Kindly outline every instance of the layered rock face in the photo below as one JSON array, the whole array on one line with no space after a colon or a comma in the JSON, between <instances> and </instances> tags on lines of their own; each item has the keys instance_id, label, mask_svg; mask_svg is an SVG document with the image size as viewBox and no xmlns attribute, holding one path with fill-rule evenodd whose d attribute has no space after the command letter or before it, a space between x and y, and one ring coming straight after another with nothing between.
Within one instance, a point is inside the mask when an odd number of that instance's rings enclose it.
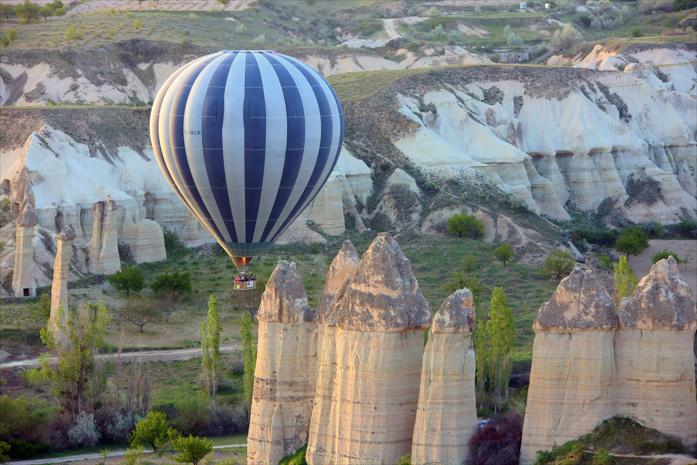
<instances>
[{"instance_id":1,"label":"layered rock face","mask_svg":"<svg viewBox=\"0 0 697 465\"><path fill-rule=\"evenodd\" d=\"M697 442L697 405L695 401L694 338L697 321L694 302L687 285L680 275L674 258L658 261L640 282L632 295L622 300L616 315L612 300L594 272L577 266L571 274L560 283L551 300L542 306L534 326L536 335L521 450L521 464L533 463L537 451L546 450L589 432L603 420L618 415L630 417L650 428L679 437L689 448Z\"/></svg>"},{"instance_id":2,"label":"layered rock face","mask_svg":"<svg viewBox=\"0 0 697 465\"><path fill-rule=\"evenodd\" d=\"M615 374L615 360L613 352L614 335L617 324L613 300L594 270L577 266L568 277L562 280L551 299L541 307L534 325L535 337L531 372L521 449L521 464L528 464L533 462L537 452L566 442L590 431L603 420L613 416L611 401L611 392Z\"/></svg>"},{"instance_id":3,"label":"layered rock face","mask_svg":"<svg viewBox=\"0 0 697 465\"><path fill-rule=\"evenodd\" d=\"M337 422L334 399L335 393L335 379L337 375L336 352L336 314L331 312L336 298L342 294L353 279L358 269L360 259L358 253L352 243L347 240L343 244L341 249L330 265L317 311L318 357L318 366L316 388L308 440L308 460L314 460L315 452L318 447L322 448L324 443L330 439L330 435L335 433L328 430L332 421ZM335 422L332 426L337 427Z\"/></svg>"},{"instance_id":4,"label":"layered rock face","mask_svg":"<svg viewBox=\"0 0 697 465\"><path fill-rule=\"evenodd\" d=\"M36 294L36 288L34 276L34 257L33 248L34 230L38 221L32 202L27 202L24 206L17 220L15 247L16 247L15 254L14 269L12 283L12 288L16 297L34 297Z\"/></svg>"},{"instance_id":5,"label":"layered rock face","mask_svg":"<svg viewBox=\"0 0 697 465\"><path fill-rule=\"evenodd\" d=\"M296 264L281 260L273 272L261 300L257 316L259 322L258 335L258 351L256 363L248 442L247 463L251 465L276 465L283 458L306 444L314 394L317 364L316 324L302 282L297 273Z\"/></svg>"},{"instance_id":6,"label":"layered rock face","mask_svg":"<svg viewBox=\"0 0 697 465\"><path fill-rule=\"evenodd\" d=\"M430 308L419 288L408 261L393 238L386 234L379 234L362 258L355 276L335 300L329 313L336 319L337 328L334 335L336 373L334 377L328 417L313 416L312 434L307 451L307 460L310 465L335 464L395 464L401 456L410 452L423 352L423 332L430 320Z\"/></svg>"},{"instance_id":7,"label":"layered rock face","mask_svg":"<svg viewBox=\"0 0 697 465\"><path fill-rule=\"evenodd\" d=\"M56 237L56 256L53 271L53 278L51 292L51 304L49 321L54 328L58 328L58 319L62 312L67 315L68 307L68 283L70 271L70 265L73 255L73 241L75 238L75 233L73 227L69 225Z\"/></svg>"},{"instance_id":8,"label":"layered rock face","mask_svg":"<svg viewBox=\"0 0 697 465\"><path fill-rule=\"evenodd\" d=\"M92 236L89 246L89 272L96 274L112 274L120 270L120 262L118 250L117 229L117 204L108 196L105 202L96 202L93 206L93 213Z\"/></svg>"},{"instance_id":9,"label":"layered rock face","mask_svg":"<svg viewBox=\"0 0 697 465\"><path fill-rule=\"evenodd\" d=\"M697 443L697 403L695 399L695 379L693 343L697 321L694 302L690 290L678 271L677 262L671 257L655 264L647 275L639 283L633 294L621 302L618 311L621 330L616 334L615 355L617 362L617 376L615 396L616 407L619 414L631 417L649 427L681 438L687 446Z\"/></svg>"},{"instance_id":10,"label":"layered rock face","mask_svg":"<svg viewBox=\"0 0 697 465\"><path fill-rule=\"evenodd\" d=\"M470 290L462 289L450 295L434 316L428 341L424 352L420 390L411 451L411 463L415 465L437 464L446 465L461 465L466 462L468 455L468 443L476 427L475 370L475 357L471 342L471 337L475 319L473 298Z\"/></svg>"}]
</instances>

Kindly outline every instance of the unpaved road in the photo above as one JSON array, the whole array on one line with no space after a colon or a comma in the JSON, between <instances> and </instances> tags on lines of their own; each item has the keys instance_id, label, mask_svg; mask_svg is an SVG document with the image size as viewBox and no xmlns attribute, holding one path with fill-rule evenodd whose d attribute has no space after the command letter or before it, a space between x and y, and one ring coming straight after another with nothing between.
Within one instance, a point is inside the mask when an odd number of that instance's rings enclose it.
<instances>
[{"instance_id":1,"label":"unpaved road","mask_svg":"<svg viewBox=\"0 0 697 465\"><path fill-rule=\"evenodd\" d=\"M44 465L94 460L101 460L105 457L99 453L90 453L88 454L84 454L68 455L59 457L27 460L13 461L7 462L7 465ZM242 448L246 447L246 444L232 444L228 445L217 445L213 446L214 450L237 448ZM106 458L119 458L125 455L126 450L117 450L109 452L106 456ZM145 450L143 454L152 454L153 450Z\"/></svg>"},{"instance_id":2,"label":"unpaved road","mask_svg":"<svg viewBox=\"0 0 697 465\"><path fill-rule=\"evenodd\" d=\"M152 350L104 354L97 355L96 358L100 360L111 360L119 358L125 363L137 361L150 362L159 362L180 361L189 360L200 356L200 348L188 348L186 349ZM29 359L0 363L0 369L25 368L39 367L39 358ZM220 348L221 353L234 353L240 351L239 345L227 345Z\"/></svg>"},{"instance_id":3,"label":"unpaved road","mask_svg":"<svg viewBox=\"0 0 697 465\"><path fill-rule=\"evenodd\" d=\"M691 457L686 455L676 454L643 455L620 454L610 453L610 455L614 457L629 458L654 459L668 459L672 460L670 465L697 465L697 458Z\"/></svg>"}]
</instances>

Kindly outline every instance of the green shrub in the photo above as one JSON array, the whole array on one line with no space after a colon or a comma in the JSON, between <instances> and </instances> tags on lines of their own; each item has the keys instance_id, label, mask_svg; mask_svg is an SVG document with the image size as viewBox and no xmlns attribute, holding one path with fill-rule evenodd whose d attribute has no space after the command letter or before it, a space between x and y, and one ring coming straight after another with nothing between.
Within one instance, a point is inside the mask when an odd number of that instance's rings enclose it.
<instances>
[{"instance_id":1,"label":"green shrub","mask_svg":"<svg viewBox=\"0 0 697 465\"><path fill-rule=\"evenodd\" d=\"M652 256L651 260L653 264L654 264L663 259L665 259L671 256L674 258L677 263L684 263L687 261L681 258L676 252L665 250L662 251L657 253Z\"/></svg>"},{"instance_id":2,"label":"green shrub","mask_svg":"<svg viewBox=\"0 0 697 465\"><path fill-rule=\"evenodd\" d=\"M164 238L165 248L168 256L175 252L184 248L184 244L183 243L176 232L167 228L163 228L163 232Z\"/></svg>"},{"instance_id":3,"label":"green shrub","mask_svg":"<svg viewBox=\"0 0 697 465\"><path fill-rule=\"evenodd\" d=\"M136 19L134 22L134 29L139 30L143 27L143 21L139 19Z\"/></svg>"},{"instance_id":4,"label":"green shrub","mask_svg":"<svg viewBox=\"0 0 697 465\"><path fill-rule=\"evenodd\" d=\"M631 33L631 37L637 38L638 37L642 37L643 35L643 34L640 28L636 27L637 28L632 29Z\"/></svg>"},{"instance_id":5,"label":"green shrub","mask_svg":"<svg viewBox=\"0 0 697 465\"><path fill-rule=\"evenodd\" d=\"M514 256L514 250L511 244L505 243L494 249L493 256L505 266Z\"/></svg>"},{"instance_id":6,"label":"green shrub","mask_svg":"<svg viewBox=\"0 0 697 465\"><path fill-rule=\"evenodd\" d=\"M17 36L17 30L14 28L7 28L5 32L5 35L10 42L15 40Z\"/></svg>"},{"instance_id":7,"label":"green shrub","mask_svg":"<svg viewBox=\"0 0 697 465\"><path fill-rule=\"evenodd\" d=\"M361 36L366 37L370 36L375 33L379 32L383 30L383 22L378 19L369 19L362 21L359 25L359 32Z\"/></svg>"},{"instance_id":8,"label":"green shrub","mask_svg":"<svg viewBox=\"0 0 697 465\"><path fill-rule=\"evenodd\" d=\"M404 454L399 460L396 465L411 465L410 454Z\"/></svg>"},{"instance_id":9,"label":"green shrub","mask_svg":"<svg viewBox=\"0 0 697 465\"><path fill-rule=\"evenodd\" d=\"M592 465L612 465L614 462L614 458L610 454L608 450L601 448L596 451L593 458Z\"/></svg>"},{"instance_id":10,"label":"green shrub","mask_svg":"<svg viewBox=\"0 0 697 465\"><path fill-rule=\"evenodd\" d=\"M622 230L619 234L615 242L615 248L627 255L637 255L648 247L648 235L642 227L638 226L632 226Z\"/></svg>"},{"instance_id":11,"label":"green shrub","mask_svg":"<svg viewBox=\"0 0 697 465\"><path fill-rule=\"evenodd\" d=\"M476 239L484 236L484 224L472 215L470 215L463 213L458 213L447 219L446 230L449 234L459 237L464 237Z\"/></svg>"},{"instance_id":12,"label":"green shrub","mask_svg":"<svg viewBox=\"0 0 697 465\"><path fill-rule=\"evenodd\" d=\"M190 294L192 290L191 275L188 271L172 272L164 272L157 275L150 285L153 292L160 295L166 295L174 298L175 300L180 298L187 294Z\"/></svg>"},{"instance_id":13,"label":"green shrub","mask_svg":"<svg viewBox=\"0 0 697 465\"><path fill-rule=\"evenodd\" d=\"M567 275L572 271L575 263L573 256L568 251L562 250L553 250L545 259L543 265L543 269L547 275L553 278L558 279Z\"/></svg>"},{"instance_id":14,"label":"green shrub","mask_svg":"<svg viewBox=\"0 0 697 465\"><path fill-rule=\"evenodd\" d=\"M66 39L71 40L82 40L84 37L84 33L80 30L76 29L74 25L69 25L67 29L66 30Z\"/></svg>"},{"instance_id":15,"label":"green shrub","mask_svg":"<svg viewBox=\"0 0 697 465\"><path fill-rule=\"evenodd\" d=\"M131 436L130 443L130 448L146 446L151 448L156 453L168 442L168 435L170 427L165 414L157 411L150 411L147 416L138 422Z\"/></svg>"},{"instance_id":16,"label":"green shrub","mask_svg":"<svg viewBox=\"0 0 697 465\"><path fill-rule=\"evenodd\" d=\"M176 436L172 433L170 437L173 449L178 453L174 458L178 463L190 463L193 465L198 465L201 460L212 451L213 445L212 441L208 439L191 435L187 436Z\"/></svg>"},{"instance_id":17,"label":"green shrub","mask_svg":"<svg viewBox=\"0 0 697 465\"><path fill-rule=\"evenodd\" d=\"M115 288L120 291L125 292L127 296L132 292L139 292L144 288L145 282L145 277L142 271L137 266L131 266L121 270L113 275L107 278L108 282Z\"/></svg>"},{"instance_id":18,"label":"green shrub","mask_svg":"<svg viewBox=\"0 0 697 465\"><path fill-rule=\"evenodd\" d=\"M476 256L472 255L465 255L463 258L462 263L462 267L465 272L474 272L476 268L477 264L477 261Z\"/></svg>"},{"instance_id":19,"label":"green shrub","mask_svg":"<svg viewBox=\"0 0 697 465\"><path fill-rule=\"evenodd\" d=\"M306 458L306 453L307 446L302 447L292 454L283 458L279 463L279 465L307 465Z\"/></svg>"}]
</instances>

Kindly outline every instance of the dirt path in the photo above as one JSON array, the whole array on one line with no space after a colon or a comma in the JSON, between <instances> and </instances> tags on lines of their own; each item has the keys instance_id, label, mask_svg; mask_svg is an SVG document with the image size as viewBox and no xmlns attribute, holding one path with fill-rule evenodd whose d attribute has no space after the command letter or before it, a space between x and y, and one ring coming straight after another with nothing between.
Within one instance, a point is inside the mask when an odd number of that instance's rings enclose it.
<instances>
[{"instance_id":1,"label":"dirt path","mask_svg":"<svg viewBox=\"0 0 697 465\"><path fill-rule=\"evenodd\" d=\"M97 355L96 359L105 360L115 359L120 357L123 362L127 363L135 361L154 362L182 361L200 357L200 348L189 348L187 349L152 350L106 354ZM0 369L25 368L30 368L39 366L39 358L29 359L0 363ZM227 345L220 348L221 353L232 353L240 351L239 345Z\"/></svg>"},{"instance_id":2,"label":"dirt path","mask_svg":"<svg viewBox=\"0 0 697 465\"><path fill-rule=\"evenodd\" d=\"M13 461L7 462L7 465L44 465L64 463L77 462L91 460L101 460L104 456L99 453L90 453L84 454L68 455L59 457L27 460ZM246 447L246 444L230 444L228 445L217 445L213 446L214 450L241 448ZM119 458L125 455L126 449L122 450L117 450L109 452L106 456L106 458ZM152 454L153 450L145 450L143 454Z\"/></svg>"},{"instance_id":3,"label":"dirt path","mask_svg":"<svg viewBox=\"0 0 697 465\"><path fill-rule=\"evenodd\" d=\"M613 457L628 458L655 459L668 459L672 460L670 465L697 465L697 458L691 457L686 455L676 454L643 455L622 454L610 453Z\"/></svg>"}]
</instances>

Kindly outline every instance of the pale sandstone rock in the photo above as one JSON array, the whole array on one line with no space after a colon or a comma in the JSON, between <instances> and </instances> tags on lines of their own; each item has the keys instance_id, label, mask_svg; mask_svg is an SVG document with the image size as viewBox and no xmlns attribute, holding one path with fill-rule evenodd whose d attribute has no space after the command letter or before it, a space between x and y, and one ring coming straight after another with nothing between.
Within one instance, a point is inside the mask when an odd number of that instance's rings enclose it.
<instances>
[{"instance_id":1,"label":"pale sandstone rock","mask_svg":"<svg viewBox=\"0 0 697 465\"><path fill-rule=\"evenodd\" d=\"M336 405L333 401L336 375L336 315L331 312L335 299L343 293L357 272L360 259L358 253L352 243L347 240L343 244L339 252L333 260L329 268L317 312L318 356L318 367L316 387L308 439L307 457L309 461L314 461L317 448L322 449L328 437L327 433L330 427L330 418L336 418L336 413L332 413Z\"/></svg>"},{"instance_id":2,"label":"pale sandstone rock","mask_svg":"<svg viewBox=\"0 0 697 465\"><path fill-rule=\"evenodd\" d=\"M131 219L126 219L123 224L122 231L119 238L129 246L134 258L137 263L144 263L161 261L166 259L166 254L163 231L159 224L154 221L147 219L143 219L136 223Z\"/></svg>"},{"instance_id":3,"label":"pale sandstone rock","mask_svg":"<svg viewBox=\"0 0 697 465\"><path fill-rule=\"evenodd\" d=\"M610 398L615 374L615 359L613 355L614 334L617 323L613 301L595 271L577 265L570 275L563 279L549 301L541 306L533 327L535 331L533 357L521 449L521 464L529 464L534 461L537 451L551 449L590 431L603 420L613 416L614 412Z\"/></svg>"},{"instance_id":4,"label":"pale sandstone rock","mask_svg":"<svg viewBox=\"0 0 697 465\"><path fill-rule=\"evenodd\" d=\"M57 246L53 272L53 276L51 292L51 304L49 322L55 331L63 322L59 321L61 315L65 316L69 310L68 303L68 283L70 271L70 265L73 255L73 241L75 238L75 232L71 225L67 225L56 239Z\"/></svg>"},{"instance_id":5,"label":"pale sandstone rock","mask_svg":"<svg viewBox=\"0 0 697 465\"><path fill-rule=\"evenodd\" d=\"M444 465L462 465L468 458L468 443L476 427L475 370L475 357L471 342L471 335L474 328L474 305L471 291L462 288L449 296L434 317L427 345L424 352L419 399L412 442L411 461L413 465L439 464Z\"/></svg>"},{"instance_id":6,"label":"pale sandstone rock","mask_svg":"<svg viewBox=\"0 0 697 465\"><path fill-rule=\"evenodd\" d=\"M108 195L106 200L102 202L96 202L93 206L93 215L94 221L92 227L92 238L89 247L89 272L96 274L102 274L107 275L112 274L120 270L120 261L118 252L117 229L117 205Z\"/></svg>"},{"instance_id":7,"label":"pale sandstone rock","mask_svg":"<svg viewBox=\"0 0 697 465\"><path fill-rule=\"evenodd\" d=\"M620 325L615 344L615 355L617 362L617 387L615 391L615 400L619 414L633 418L642 424L662 432L680 437L686 445L691 446L697 443L697 403L695 399L695 379L693 343L697 319L695 313L695 304L686 282L681 278L676 261L671 257L656 263L640 282L632 295L622 300L618 310Z\"/></svg>"},{"instance_id":8,"label":"pale sandstone rock","mask_svg":"<svg viewBox=\"0 0 697 465\"><path fill-rule=\"evenodd\" d=\"M423 209L421 198L421 192L414 179L407 173L398 167L386 180L384 190L381 198L372 216L383 215L389 222L388 227L392 229L401 230L412 228L418 223Z\"/></svg>"},{"instance_id":9,"label":"pale sandstone rock","mask_svg":"<svg viewBox=\"0 0 697 465\"><path fill-rule=\"evenodd\" d=\"M334 464L341 465L394 464L401 456L410 452L418 395L418 388L423 352L422 330L427 327L430 319L430 308L419 288L408 261L395 241L388 234L379 234L362 258L355 276L336 300L330 313L336 316L335 352L336 374L332 388L331 406L326 428L318 428L316 438L308 449L307 459L310 465Z\"/></svg>"},{"instance_id":10,"label":"pale sandstone rock","mask_svg":"<svg viewBox=\"0 0 697 465\"><path fill-rule=\"evenodd\" d=\"M297 273L296 264L281 260L270 277L257 314L259 322L259 338L248 441L247 463L251 465L275 465L284 457L306 444L314 394L317 364L316 326L302 282Z\"/></svg>"},{"instance_id":11,"label":"pale sandstone rock","mask_svg":"<svg viewBox=\"0 0 697 465\"><path fill-rule=\"evenodd\" d=\"M25 203L17 220L15 247L15 257L12 284L12 288L16 297L34 297L36 294L36 286L34 276L34 257L33 248L34 230L38 220L31 202Z\"/></svg>"}]
</instances>

